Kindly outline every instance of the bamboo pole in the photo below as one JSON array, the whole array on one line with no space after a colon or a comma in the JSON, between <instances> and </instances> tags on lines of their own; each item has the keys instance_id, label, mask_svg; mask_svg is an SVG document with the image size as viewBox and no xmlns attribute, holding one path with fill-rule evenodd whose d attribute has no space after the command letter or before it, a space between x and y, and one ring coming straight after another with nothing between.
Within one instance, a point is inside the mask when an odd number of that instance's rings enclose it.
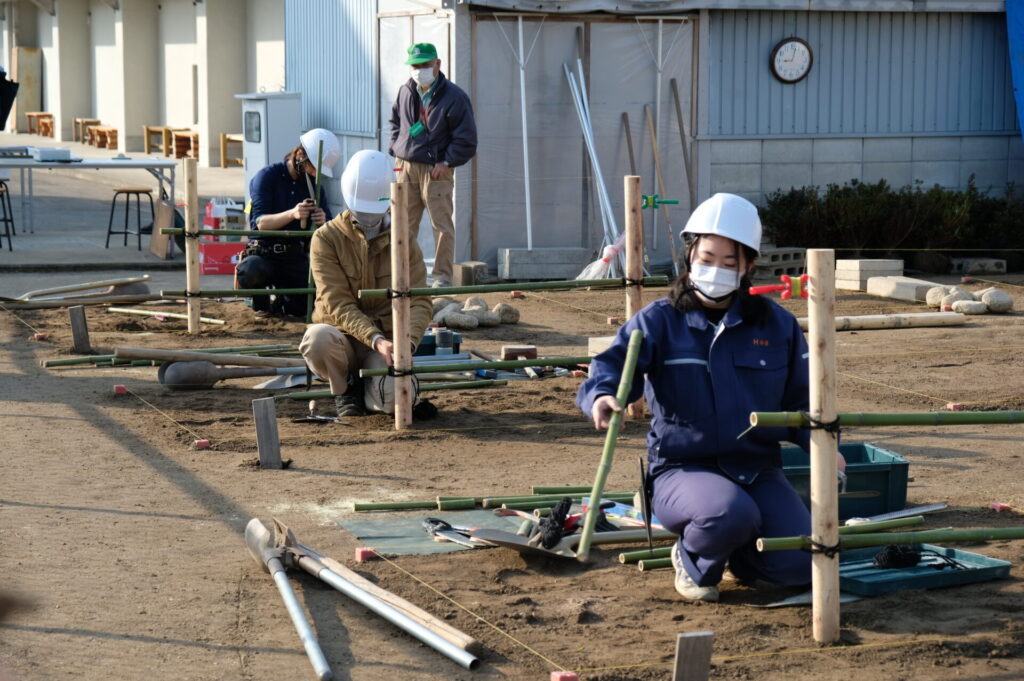
<instances>
[{"instance_id":1,"label":"bamboo pole","mask_svg":"<svg viewBox=\"0 0 1024 681\"><path fill-rule=\"evenodd\" d=\"M924 516L913 516L911 517L867 523L857 525L841 526L838 531L840 536L881 532L890 529L922 525L924 521ZM652 549L645 549L620 553L618 558L620 563L628 564L647 559L670 557L672 546L666 546Z\"/></svg>"},{"instance_id":2,"label":"bamboo pole","mask_svg":"<svg viewBox=\"0 0 1024 681\"><path fill-rule=\"evenodd\" d=\"M513 360L501 360L483 363L475 362L414 366L410 370L413 374L430 373L440 373L454 371L474 371L480 369L503 369L524 367L559 366L570 366L578 364L589 364L591 359L588 355L574 357L540 357L535 359ZM388 369L384 368L360 369L360 377L368 377L383 376L388 374Z\"/></svg>"},{"instance_id":3,"label":"bamboo pole","mask_svg":"<svg viewBox=\"0 0 1024 681\"><path fill-rule=\"evenodd\" d=\"M402 294L392 298L393 355L394 361L394 413L396 430L404 430L412 424L412 376L407 373L413 368L412 353L409 342L410 328L410 298ZM392 182L391 187L391 199L392 219L390 248L392 285L394 291L403 293L409 289L409 240L410 230L406 213L407 197L411 189L408 183Z\"/></svg>"},{"instance_id":4,"label":"bamboo pole","mask_svg":"<svg viewBox=\"0 0 1024 681\"><path fill-rule=\"evenodd\" d=\"M201 307L200 298L194 295L200 291L200 280L198 242L198 237L196 233L199 227L198 211L197 162L195 158L184 158L183 163L186 196L185 207L186 237L185 241L187 286L186 287L186 299L188 319L188 334L199 334L200 328L199 322Z\"/></svg>"},{"instance_id":5,"label":"bamboo pole","mask_svg":"<svg viewBox=\"0 0 1024 681\"><path fill-rule=\"evenodd\" d=\"M927 327L934 327L962 325L966 323L966 315L954 312L930 312L926 313L891 314L835 317L835 327L837 331ZM808 331L808 318L798 318L802 330Z\"/></svg>"},{"instance_id":6,"label":"bamboo pole","mask_svg":"<svg viewBox=\"0 0 1024 681\"><path fill-rule=\"evenodd\" d=\"M813 349L809 358L810 414L818 423L829 424L837 417L837 400L836 395L834 251L826 249L808 249L807 257L810 286L808 310L809 330L809 346ZM817 427L811 431L811 475L810 488L812 537L819 545L834 546L838 542L837 433ZM830 643L838 640L840 631L839 574L838 556L815 552L812 556L812 626L815 640L820 643Z\"/></svg>"},{"instance_id":7,"label":"bamboo pole","mask_svg":"<svg viewBox=\"0 0 1024 681\"><path fill-rule=\"evenodd\" d=\"M601 499L607 477L610 470L616 442L624 412L612 412L601 459L596 473L593 488L590 495L591 500ZM631 334L616 396L618 403L624 408L627 402L640 349L644 339L643 331L635 328ZM589 552L599 510L593 502L588 508L576 554L579 562L588 562Z\"/></svg>"},{"instance_id":8,"label":"bamboo pole","mask_svg":"<svg viewBox=\"0 0 1024 681\"><path fill-rule=\"evenodd\" d=\"M1004 528L970 529L957 530L948 528L913 532L889 533L875 533L844 535L838 539L840 550L892 545L907 545L923 543L969 543L1006 540L1024 539L1024 526ZM792 549L807 550L811 548L811 538L804 536L760 539L756 540L758 551L787 550Z\"/></svg>"},{"instance_id":9,"label":"bamboo pole","mask_svg":"<svg viewBox=\"0 0 1024 681\"><path fill-rule=\"evenodd\" d=\"M198 229L195 233L199 235L218 236L246 236L251 237L256 236L252 230L240 229ZM273 236L275 239L280 238L311 238L313 234L309 231L291 230L273 230ZM175 236L184 234L186 230L181 228L162 228L160 233Z\"/></svg>"},{"instance_id":10,"label":"bamboo pole","mask_svg":"<svg viewBox=\"0 0 1024 681\"><path fill-rule=\"evenodd\" d=\"M159 318L163 317L175 319L189 319L187 314L127 308L111 307L106 310L111 312ZM225 325L226 321L218 319L205 317L199 317L199 322L220 325Z\"/></svg>"},{"instance_id":11,"label":"bamboo pole","mask_svg":"<svg viewBox=\"0 0 1024 681\"><path fill-rule=\"evenodd\" d=\"M842 427L870 426L938 426L1024 423L1024 411L981 411L977 412L935 412L913 413L839 413L837 416ZM750 416L751 427L808 427L810 423L806 414L799 412L752 412Z\"/></svg>"},{"instance_id":12,"label":"bamboo pole","mask_svg":"<svg viewBox=\"0 0 1024 681\"><path fill-rule=\"evenodd\" d=\"M288 344L276 344L272 345L206 348L200 349L204 353L222 353L241 354L250 352L254 353L267 351L292 349L293 345ZM42 367L70 366L74 365L107 362L115 359L115 354L108 354L53 360L45 360L40 363ZM129 365L130 361L126 360L118 364Z\"/></svg>"},{"instance_id":13,"label":"bamboo pole","mask_svg":"<svg viewBox=\"0 0 1024 681\"><path fill-rule=\"evenodd\" d=\"M626 297L626 318L631 319L643 306L643 285L633 285L629 283L643 281L643 261L644 243L641 189L641 178L636 175L628 175L624 177L625 229L625 243ZM642 397L627 408L628 417L636 420L643 418L645 407Z\"/></svg>"},{"instance_id":14,"label":"bamboo pole","mask_svg":"<svg viewBox=\"0 0 1024 681\"><path fill-rule=\"evenodd\" d=\"M200 298L229 297L250 297L256 295L266 295L270 293L281 295L299 295L313 293L315 289L307 287L301 288L286 288L264 289L218 289L207 291L199 291L193 294L193 297ZM190 295L185 291L161 291L160 295L166 297L182 297Z\"/></svg>"},{"instance_id":15,"label":"bamboo pole","mask_svg":"<svg viewBox=\"0 0 1024 681\"><path fill-rule=\"evenodd\" d=\"M505 503L556 502L568 496L578 500L583 495L588 494L593 489L589 487L580 492L569 494L560 493L500 496L488 496L481 499L482 508L493 508ZM634 492L630 491L618 490L620 491L607 491L603 493L602 498L607 499L632 499Z\"/></svg>"},{"instance_id":16,"label":"bamboo pole","mask_svg":"<svg viewBox=\"0 0 1024 681\"><path fill-rule=\"evenodd\" d=\"M445 296L469 293L484 293L495 292L566 289L594 288L611 289L622 288L625 284L622 278L606 278L590 280L563 280L536 282L527 282L445 287L443 292ZM359 293L359 299L376 299L388 297L388 289L361 289ZM663 276L643 277L643 286L668 286L668 277ZM440 295L437 288L414 288L409 291L412 296L435 296Z\"/></svg>"},{"instance_id":17,"label":"bamboo pole","mask_svg":"<svg viewBox=\"0 0 1024 681\"><path fill-rule=\"evenodd\" d=\"M508 381L501 380L484 379L484 380L445 383L421 383L419 387L420 392L441 390L474 389L507 385ZM311 390L283 394L274 396L275 400L289 399L294 400L324 399L334 395L328 390L321 390L315 391Z\"/></svg>"},{"instance_id":18,"label":"bamboo pole","mask_svg":"<svg viewBox=\"0 0 1024 681\"><path fill-rule=\"evenodd\" d=\"M114 303L144 303L157 300L168 299L172 300L175 298L157 294L132 294L128 295L117 295L88 298L83 297L21 302L2 302L4 309L15 310L51 309L75 306L93 306ZM184 290L179 297L184 297Z\"/></svg>"},{"instance_id":19,"label":"bamboo pole","mask_svg":"<svg viewBox=\"0 0 1024 681\"><path fill-rule=\"evenodd\" d=\"M320 204L321 188L321 169L323 157L323 139L318 141L318 152L316 170L316 178L313 198L314 206L318 208ZM315 297L315 293L311 294L307 294L306 319L306 324L311 324ZM309 288L315 289L315 284L312 267L312 257L309 253L309 262L307 283Z\"/></svg>"},{"instance_id":20,"label":"bamboo pole","mask_svg":"<svg viewBox=\"0 0 1024 681\"><path fill-rule=\"evenodd\" d=\"M250 355L197 352L178 350L168 350L147 348L117 347L114 352L115 358L124 359L140 359L157 360L169 362L180 361L206 361L220 365L254 366L271 367L303 367L307 365L303 359L280 357L263 357Z\"/></svg>"}]
</instances>

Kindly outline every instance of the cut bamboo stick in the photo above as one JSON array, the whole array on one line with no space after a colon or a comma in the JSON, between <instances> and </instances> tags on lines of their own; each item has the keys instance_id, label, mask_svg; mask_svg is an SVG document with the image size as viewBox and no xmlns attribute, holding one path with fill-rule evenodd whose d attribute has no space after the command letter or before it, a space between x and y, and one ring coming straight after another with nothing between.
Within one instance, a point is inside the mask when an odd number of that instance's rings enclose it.
<instances>
[{"instance_id":1,"label":"cut bamboo stick","mask_svg":"<svg viewBox=\"0 0 1024 681\"><path fill-rule=\"evenodd\" d=\"M938 426L1024 423L1024 411L1007 411L898 413L837 413L840 427L873 426ZM752 412L750 416L751 427L807 427L811 425L806 414L799 412Z\"/></svg>"},{"instance_id":2,"label":"cut bamboo stick","mask_svg":"<svg viewBox=\"0 0 1024 681\"><path fill-rule=\"evenodd\" d=\"M637 282L643 280L643 252L644 248L641 189L641 178L635 174L624 177L625 229L626 309L626 318L631 319L643 306L643 287L639 285L630 285L630 282ZM627 413L631 419L642 419L645 409L644 401L642 398L627 407Z\"/></svg>"},{"instance_id":3,"label":"cut bamboo stick","mask_svg":"<svg viewBox=\"0 0 1024 681\"><path fill-rule=\"evenodd\" d=\"M838 538L840 550L891 545L906 545L924 543L969 543L1006 540L1024 539L1024 527L972 529L954 530L949 528L914 532L890 533L875 533L844 535ZM811 538L804 536L776 538L758 538L757 543L758 551L787 550L793 549L808 550L812 547Z\"/></svg>"},{"instance_id":4,"label":"cut bamboo stick","mask_svg":"<svg viewBox=\"0 0 1024 681\"><path fill-rule=\"evenodd\" d=\"M484 363L474 362L413 366L410 370L415 374L457 371L474 371L480 369L503 369L524 367L561 366L570 366L578 364L589 364L591 359L588 355L577 357L539 357L535 359L515 360L502 360ZM360 370L360 377L371 377L388 375L390 369L385 368Z\"/></svg>"},{"instance_id":5,"label":"cut bamboo stick","mask_svg":"<svg viewBox=\"0 0 1024 681\"><path fill-rule=\"evenodd\" d=\"M481 293L515 291L570 289L588 288L617 289L626 285L622 278L607 278L591 280L564 280L540 282L517 282L502 284L484 284L478 285L445 287L443 295L454 295L468 293ZM388 289L363 289L359 291L359 299L376 299L388 297ZM663 276L644 277L643 286L668 286L668 277ZM434 296L441 295L436 288L414 288L409 291L412 296Z\"/></svg>"},{"instance_id":6,"label":"cut bamboo stick","mask_svg":"<svg viewBox=\"0 0 1024 681\"><path fill-rule=\"evenodd\" d=\"M106 311L117 313L129 314L159 318L184 319L189 319L188 314L138 309L129 308L109 307ZM220 325L225 325L226 321L218 319L205 317L199 317L199 322Z\"/></svg>"},{"instance_id":7,"label":"cut bamboo stick","mask_svg":"<svg viewBox=\"0 0 1024 681\"><path fill-rule=\"evenodd\" d=\"M115 349L115 358L122 359L138 359L157 360L170 362L179 361L206 361L219 365L256 366L269 367L301 367L306 366L305 361L297 358L275 357L263 357L250 355L226 354L145 348L119 347Z\"/></svg>"},{"instance_id":8,"label":"cut bamboo stick","mask_svg":"<svg viewBox=\"0 0 1024 681\"><path fill-rule=\"evenodd\" d=\"M878 315L842 316L835 318L835 331L929 327L952 326L966 324L966 315L954 312L930 312L928 313L890 314ZM802 330L808 331L808 318L798 318Z\"/></svg>"},{"instance_id":9,"label":"cut bamboo stick","mask_svg":"<svg viewBox=\"0 0 1024 681\"><path fill-rule=\"evenodd\" d=\"M394 375L394 421L396 430L404 430L412 424L412 377L408 372L413 367L412 352L408 341L410 333L410 297L399 295L392 298L392 318ZM391 200L392 220L390 250L392 286L396 292L403 293L410 288L409 269L409 243L410 227L406 214L407 196L411 190L408 183L391 182Z\"/></svg>"},{"instance_id":10,"label":"cut bamboo stick","mask_svg":"<svg viewBox=\"0 0 1024 681\"><path fill-rule=\"evenodd\" d=\"M288 344L271 344L273 345L208 348L203 348L201 352L212 353L231 353L240 354L292 349L293 345ZM40 363L42 367L70 366L74 365L107 362L115 360L115 355L108 354L53 360L45 360ZM132 360L121 360L117 365L129 365Z\"/></svg>"}]
</instances>

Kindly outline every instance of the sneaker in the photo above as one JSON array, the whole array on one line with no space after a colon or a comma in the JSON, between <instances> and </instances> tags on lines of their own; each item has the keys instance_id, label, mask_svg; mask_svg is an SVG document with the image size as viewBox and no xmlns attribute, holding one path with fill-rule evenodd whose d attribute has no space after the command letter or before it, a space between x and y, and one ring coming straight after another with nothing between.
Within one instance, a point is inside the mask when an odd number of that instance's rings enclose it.
<instances>
[{"instance_id":1,"label":"sneaker","mask_svg":"<svg viewBox=\"0 0 1024 681\"><path fill-rule=\"evenodd\" d=\"M672 547L670 555L672 564L676 571L674 586L676 590L680 595L689 600L697 600L709 602L717 602L719 598L719 590L713 586L698 586L687 573L680 554L680 547L681 541L677 541Z\"/></svg>"},{"instance_id":2,"label":"sneaker","mask_svg":"<svg viewBox=\"0 0 1024 681\"><path fill-rule=\"evenodd\" d=\"M347 393L342 395L336 395L334 398L337 410L337 414L339 418L365 415L365 410L359 398L354 394Z\"/></svg>"}]
</instances>

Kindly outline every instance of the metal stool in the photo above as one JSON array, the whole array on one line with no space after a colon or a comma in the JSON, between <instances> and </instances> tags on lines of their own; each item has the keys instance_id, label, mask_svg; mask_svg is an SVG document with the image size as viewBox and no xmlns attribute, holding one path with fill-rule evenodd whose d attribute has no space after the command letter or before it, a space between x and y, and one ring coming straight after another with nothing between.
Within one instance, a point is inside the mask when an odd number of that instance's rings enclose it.
<instances>
[{"instance_id":1,"label":"metal stool","mask_svg":"<svg viewBox=\"0 0 1024 681\"><path fill-rule=\"evenodd\" d=\"M11 237L15 232L13 212L11 205L9 189L5 180L0 179L0 222L3 226L3 235L0 235L0 249L2 249L2 240L3 236L7 236L8 246L13 253L13 246Z\"/></svg>"},{"instance_id":2,"label":"metal stool","mask_svg":"<svg viewBox=\"0 0 1024 681\"><path fill-rule=\"evenodd\" d=\"M124 235L123 245L127 246L128 235L133 234L137 236L138 250L141 250L141 235L143 231L141 220L141 195L146 195L149 200L151 214L151 218L155 215L152 194L152 189L136 187L122 187L114 190L114 196L112 201L107 233L105 248L109 248L109 240L111 235ZM112 226L118 198L121 194L125 196L125 213L124 230L113 230ZM129 227L130 205L133 196L136 202L136 226L134 230Z\"/></svg>"}]
</instances>

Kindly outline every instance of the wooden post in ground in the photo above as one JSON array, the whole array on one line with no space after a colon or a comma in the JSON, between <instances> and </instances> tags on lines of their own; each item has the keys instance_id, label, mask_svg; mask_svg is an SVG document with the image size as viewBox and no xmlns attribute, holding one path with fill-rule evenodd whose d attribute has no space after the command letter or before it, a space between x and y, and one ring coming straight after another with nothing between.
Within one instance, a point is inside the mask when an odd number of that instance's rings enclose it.
<instances>
[{"instance_id":1,"label":"wooden post in ground","mask_svg":"<svg viewBox=\"0 0 1024 681\"><path fill-rule=\"evenodd\" d=\"M626 293L626 318L632 318L643 306L643 287L639 285L630 285L630 281L639 281L643 279L643 254L644 250L641 185L641 177L636 175L628 175L624 177L625 217L625 276L627 280ZM645 410L644 399L642 396L638 401L629 406L627 410L629 417L633 419L642 419Z\"/></svg>"},{"instance_id":2,"label":"wooden post in ground","mask_svg":"<svg viewBox=\"0 0 1024 681\"><path fill-rule=\"evenodd\" d=\"M84 306L80 305L76 305L68 308L69 318L73 340L73 351L78 354L91 354L93 351L91 347Z\"/></svg>"},{"instance_id":3,"label":"wooden post in ground","mask_svg":"<svg viewBox=\"0 0 1024 681\"><path fill-rule=\"evenodd\" d=\"M707 681L709 675L713 642L713 632L707 631L684 633L678 634L673 672L673 681Z\"/></svg>"},{"instance_id":4,"label":"wooden post in ground","mask_svg":"<svg viewBox=\"0 0 1024 681\"><path fill-rule=\"evenodd\" d=\"M184 158L183 163L185 186L185 236L186 268L187 284L186 288L188 323L188 333L193 334L200 332L200 325L201 299L197 295L200 290L200 282L198 240L196 233L199 227L198 211L197 162L195 158Z\"/></svg>"},{"instance_id":5,"label":"wooden post in ground","mask_svg":"<svg viewBox=\"0 0 1024 681\"><path fill-rule=\"evenodd\" d=\"M391 187L391 257L392 291L399 293L406 292L410 289L409 270L409 226L405 208L408 194L412 189L408 183L392 182ZM392 298L393 346L394 368L398 373L412 369L412 351L409 340L410 297L400 295ZM394 383L395 428L400 431L412 424L412 375L395 375Z\"/></svg>"},{"instance_id":6,"label":"wooden post in ground","mask_svg":"<svg viewBox=\"0 0 1024 681\"><path fill-rule=\"evenodd\" d=\"M829 424L837 420L835 333L835 252L827 249L811 249L806 252L810 280L808 314L809 345L810 417L820 424ZM819 427L811 430L811 539L824 547L838 546L837 434ZM821 644L838 641L840 630L839 556L815 552L812 557L812 614L814 639Z\"/></svg>"},{"instance_id":7,"label":"wooden post in ground","mask_svg":"<svg viewBox=\"0 0 1024 681\"><path fill-rule=\"evenodd\" d=\"M260 466L263 469L281 469L282 465L280 453L280 444L276 418L275 402L273 397L268 397L252 400L252 405Z\"/></svg>"}]
</instances>

